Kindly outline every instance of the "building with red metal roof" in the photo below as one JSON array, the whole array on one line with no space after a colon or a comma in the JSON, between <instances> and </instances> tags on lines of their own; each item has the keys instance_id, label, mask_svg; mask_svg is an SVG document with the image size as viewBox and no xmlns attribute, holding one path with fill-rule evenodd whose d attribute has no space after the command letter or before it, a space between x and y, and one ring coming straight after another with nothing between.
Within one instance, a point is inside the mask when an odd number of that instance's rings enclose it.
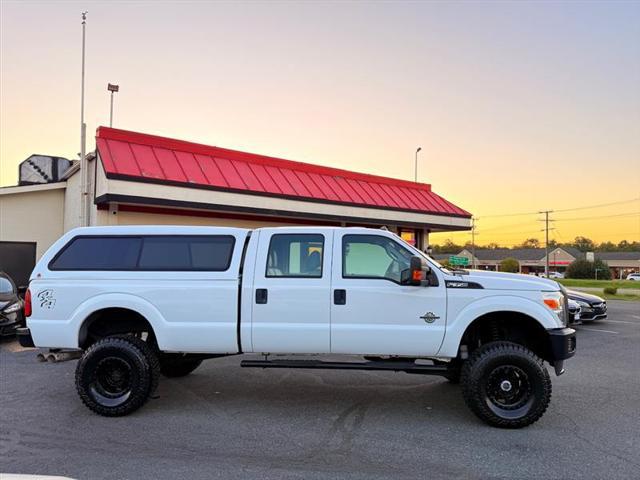
<instances>
[{"instance_id":1,"label":"building with red metal roof","mask_svg":"<svg viewBox=\"0 0 640 480\"><path fill-rule=\"evenodd\" d=\"M470 230L472 214L432 191L431 185L288 160L118 129L99 127L96 133L96 150L88 158L89 225L156 224L218 225L248 227L302 224L385 227L400 234L408 241L422 248L427 246L429 232ZM62 178L57 189L47 188L48 195L63 196L63 201L48 202L56 207L38 204L39 209L56 208L48 217L62 219L61 225L49 226L50 230L63 232L80 225L82 217L81 194L81 180L76 163ZM35 197L42 188L32 185L30 189L23 187L11 187L0 192L13 195L24 193ZM38 245L38 257L48 245Z\"/></svg>"}]
</instances>

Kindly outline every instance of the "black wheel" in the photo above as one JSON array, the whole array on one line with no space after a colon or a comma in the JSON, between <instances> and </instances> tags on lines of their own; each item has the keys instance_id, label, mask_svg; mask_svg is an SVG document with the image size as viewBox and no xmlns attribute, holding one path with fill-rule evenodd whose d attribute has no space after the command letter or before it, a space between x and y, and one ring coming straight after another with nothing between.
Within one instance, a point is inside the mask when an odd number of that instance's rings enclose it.
<instances>
[{"instance_id":1,"label":"black wheel","mask_svg":"<svg viewBox=\"0 0 640 480\"><path fill-rule=\"evenodd\" d=\"M185 357L181 355L163 354L160 358L160 372L167 377L180 377L185 376L191 373L200 366L202 360Z\"/></svg>"},{"instance_id":2,"label":"black wheel","mask_svg":"<svg viewBox=\"0 0 640 480\"><path fill-rule=\"evenodd\" d=\"M504 428L519 428L527 426L538 420L544 413L549 405L551 394L551 380L542 360L531 351L520 345L509 342L493 342L483 346L474 352L469 360L465 362L462 368L461 380L464 400L467 405L480 419L493 426Z\"/></svg>"},{"instance_id":3,"label":"black wheel","mask_svg":"<svg viewBox=\"0 0 640 480\"><path fill-rule=\"evenodd\" d=\"M158 384L159 374L159 365L157 357L144 341L132 336L123 335L103 338L92 345L85 352L78 363L75 376L76 388L81 399L88 408L102 416L120 416L128 414L140 408L155 390Z\"/></svg>"}]
</instances>

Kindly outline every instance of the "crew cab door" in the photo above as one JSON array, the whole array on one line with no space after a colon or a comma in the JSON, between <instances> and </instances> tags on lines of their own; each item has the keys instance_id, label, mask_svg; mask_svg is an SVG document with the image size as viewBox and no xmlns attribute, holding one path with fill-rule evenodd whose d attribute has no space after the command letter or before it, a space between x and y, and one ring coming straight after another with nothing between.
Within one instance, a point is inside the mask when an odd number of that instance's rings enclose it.
<instances>
[{"instance_id":1,"label":"crew cab door","mask_svg":"<svg viewBox=\"0 0 640 480\"><path fill-rule=\"evenodd\" d=\"M331 275L332 231L312 228L273 229L261 229L256 260L252 301L252 348L254 352L287 353L330 353L330 289Z\"/></svg>"},{"instance_id":2,"label":"crew cab door","mask_svg":"<svg viewBox=\"0 0 640 480\"><path fill-rule=\"evenodd\" d=\"M444 283L441 279L438 286L410 286L400 284L401 272L410 267L410 258L415 254L405 246L402 241L390 235L374 234L359 234L341 231L336 231L334 238L331 319L331 349L332 353L384 355L427 356L436 354L444 337L446 322L446 294Z\"/></svg>"}]
</instances>

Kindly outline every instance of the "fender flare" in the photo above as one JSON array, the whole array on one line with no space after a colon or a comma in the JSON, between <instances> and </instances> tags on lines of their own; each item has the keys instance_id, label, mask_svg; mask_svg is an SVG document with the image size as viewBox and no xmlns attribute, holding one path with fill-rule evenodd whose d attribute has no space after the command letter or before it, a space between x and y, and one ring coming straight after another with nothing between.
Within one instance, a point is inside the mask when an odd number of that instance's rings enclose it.
<instances>
[{"instance_id":1,"label":"fender flare","mask_svg":"<svg viewBox=\"0 0 640 480\"><path fill-rule=\"evenodd\" d=\"M496 295L478 299L465 306L453 319L447 317L447 326L444 339L438 352L438 356L453 358L457 356L460 343L465 332L471 323L483 315L499 312L512 312L525 315L535 320L546 330L561 327L558 320L552 312L542 304L521 296L509 295Z\"/></svg>"},{"instance_id":2,"label":"fender flare","mask_svg":"<svg viewBox=\"0 0 640 480\"><path fill-rule=\"evenodd\" d=\"M91 314L97 311L109 308L121 308L130 310L136 312L147 320L153 329L159 347L161 350L166 343L165 335L167 322L157 308L148 301L141 297L135 295L123 293L109 293L94 296L86 300L78 306L71 316L70 323L74 327L76 341L79 347L80 332L84 323Z\"/></svg>"}]
</instances>

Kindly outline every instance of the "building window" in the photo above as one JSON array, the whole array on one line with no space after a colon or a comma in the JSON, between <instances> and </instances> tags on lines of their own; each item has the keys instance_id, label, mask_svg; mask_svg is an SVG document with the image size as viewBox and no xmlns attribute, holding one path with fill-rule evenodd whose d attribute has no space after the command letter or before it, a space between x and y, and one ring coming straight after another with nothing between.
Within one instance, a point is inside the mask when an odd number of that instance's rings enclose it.
<instances>
[{"instance_id":1,"label":"building window","mask_svg":"<svg viewBox=\"0 0 640 480\"><path fill-rule=\"evenodd\" d=\"M413 246L417 248L418 247L417 242L417 234L416 230L410 230L402 229L400 232L400 236L404 241Z\"/></svg>"},{"instance_id":2,"label":"building window","mask_svg":"<svg viewBox=\"0 0 640 480\"><path fill-rule=\"evenodd\" d=\"M324 236L319 234L276 234L271 237L269 246L266 270L266 277L313 278L322 278L323 267Z\"/></svg>"}]
</instances>

